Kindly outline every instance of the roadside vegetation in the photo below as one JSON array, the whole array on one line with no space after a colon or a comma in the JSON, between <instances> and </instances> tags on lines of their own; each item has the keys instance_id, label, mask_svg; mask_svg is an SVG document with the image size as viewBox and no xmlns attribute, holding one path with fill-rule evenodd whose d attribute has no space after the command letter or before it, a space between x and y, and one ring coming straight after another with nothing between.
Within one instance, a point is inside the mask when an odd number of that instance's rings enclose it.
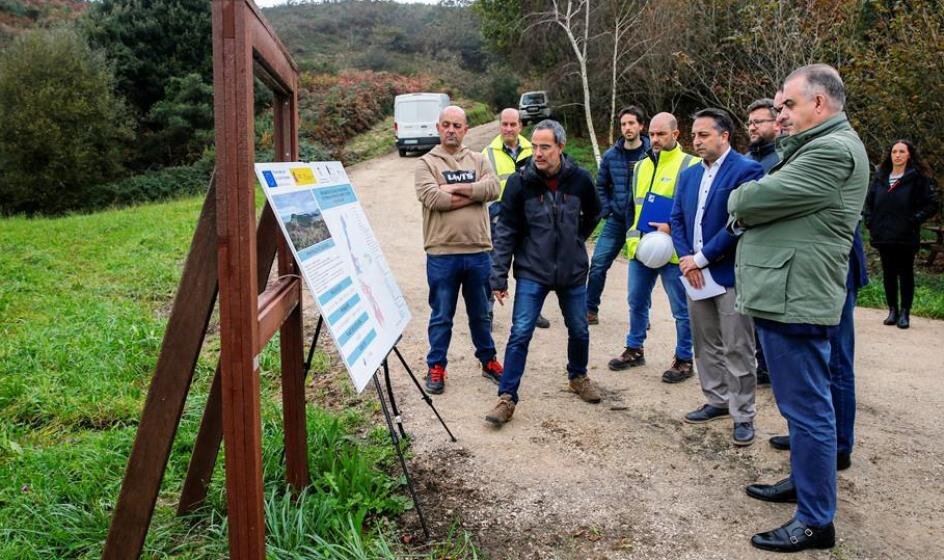
<instances>
[{"instance_id":1,"label":"roadside vegetation","mask_svg":"<svg viewBox=\"0 0 944 560\"><path fill-rule=\"evenodd\" d=\"M99 558L174 294L202 200L192 198L94 214L50 219L7 218L0 220L0 266L5 280L0 285L0 559ZM400 543L397 518L412 507L404 491L402 475L374 401L353 395L341 364L319 351L311 375L331 379L332 390L324 389L308 410L311 485L298 501L292 500L284 484L277 346L270 345L262 355L263 449L269 558L400 558L404 557L473 558L478 554L465 535L458 534L426 551L411 551ZM144 554L148 558L218 559L227 555L226 506L221 458L204 508L188 518L175 518L175 507L202 413L219 350L218 337L209 337L198 364L194 384L173 449Z\"/></svg>"}]
</instances>

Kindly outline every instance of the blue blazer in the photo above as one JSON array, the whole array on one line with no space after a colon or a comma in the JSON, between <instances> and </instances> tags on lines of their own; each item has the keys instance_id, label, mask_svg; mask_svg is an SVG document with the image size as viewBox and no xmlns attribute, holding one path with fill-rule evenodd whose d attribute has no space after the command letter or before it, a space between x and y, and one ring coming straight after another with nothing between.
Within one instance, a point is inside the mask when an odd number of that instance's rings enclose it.
<instances>
[{"instance_id":1,"label":"blue blazer","mask_svg":"<svg viewBox=\"0 0 944 560\"><path fill-rule=\"evenodd\" d=\"M727 204L730 193L744 182L759 179L764 176L763 167L758 163L736 152L732 149L725 158L709 190L701 224L703 240L702 252L709 262L708 268L713 278L718 284L732 288L735 282L734 267L737 238L725 229L728 218ZM675 249L679 257L694 255L694 221L696 216L700 184L706 168L703 164L696 164L682 172L676 186L670 227Z\"/></svg>"}]
</instances>

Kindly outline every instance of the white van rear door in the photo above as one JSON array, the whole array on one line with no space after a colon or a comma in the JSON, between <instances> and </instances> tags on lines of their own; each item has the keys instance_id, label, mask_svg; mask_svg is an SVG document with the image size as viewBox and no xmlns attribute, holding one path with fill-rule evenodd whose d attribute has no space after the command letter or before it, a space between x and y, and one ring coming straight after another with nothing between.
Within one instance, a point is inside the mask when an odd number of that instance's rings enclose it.
<instances>
[{"instance_id":1,"label":"white van rear door","mask_svg":"<svg viewBox=\"0 0 944 560\"><path fill-rule=\"evenodd\" d=\"M434 98L405 100L396 105L397 137L403 139L433 137L437 137L436 124L441 109L439 100Z\"/></svg>"}]
</instances>

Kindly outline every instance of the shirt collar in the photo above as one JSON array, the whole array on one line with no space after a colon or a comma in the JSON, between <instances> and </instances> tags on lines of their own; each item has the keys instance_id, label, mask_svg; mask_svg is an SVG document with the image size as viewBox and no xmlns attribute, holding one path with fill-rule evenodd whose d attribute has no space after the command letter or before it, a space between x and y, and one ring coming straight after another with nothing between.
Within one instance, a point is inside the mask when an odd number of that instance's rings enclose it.
<instances>
[{"instance_id":1,"label":"shirt collar","mask_svg":"<svg viewBox=\"0 0 944 560\"><path fill-rule=\"evenodd\" d=\"M730 145L727 150L712 164L709 166L703 159L701 163L707 170L720 168L726 158L731 151Z\"/></svg>"}]
</instances>

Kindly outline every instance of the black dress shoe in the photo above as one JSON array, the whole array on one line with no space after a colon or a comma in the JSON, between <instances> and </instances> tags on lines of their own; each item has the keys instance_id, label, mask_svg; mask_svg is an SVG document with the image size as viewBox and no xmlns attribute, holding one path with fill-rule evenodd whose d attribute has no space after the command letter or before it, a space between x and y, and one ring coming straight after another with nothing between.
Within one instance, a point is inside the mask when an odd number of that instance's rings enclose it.
<instances>
[{"instance_id":1,"label":"black dress shoe","mask_svg":"<svg viewBox=\"0 0 944 560\"><path fill-rule=\"evenodd\" d=\"M837 453L837 470L845 470L851 467L851 454L845 453Z\"/></svg>"},{"instance_id":2,"label":"black dress shoe","mask_svg":"<svg viewBox=\"0 0 944 560\"><path fill-rule=\"evenodd\" d=\"M760 549L777 552L797 552L809 549L827 549L835 547L835 529L832 523L822 527L809 526L794 519L786 524L774 530L755 534L750 541L753 546Z\"/></svg>"},{"instance_id":3,"label":"black dress shoe","mask_svg":"<svg viewBox=\"0 0 944 560\"><path fill-rule=\"evenodd\" d=\"M770 445L775 449L780 450L790 450L790 441L788 435L778 435L776 436L772 436L769 440Z\"/></svg>"},{"instance_id":4,"label":"black dress shoe","mask_svg":"<svg viewBox=\"0 0 944 560\"><path fill-rule=\"evenodd\" d=\"M752 484L745 487L746 494L756 499L764 501L780 503L795 503L797 500L796 490L792 478L787 478L773 484Z\"/></svg>"}]
</instances>

